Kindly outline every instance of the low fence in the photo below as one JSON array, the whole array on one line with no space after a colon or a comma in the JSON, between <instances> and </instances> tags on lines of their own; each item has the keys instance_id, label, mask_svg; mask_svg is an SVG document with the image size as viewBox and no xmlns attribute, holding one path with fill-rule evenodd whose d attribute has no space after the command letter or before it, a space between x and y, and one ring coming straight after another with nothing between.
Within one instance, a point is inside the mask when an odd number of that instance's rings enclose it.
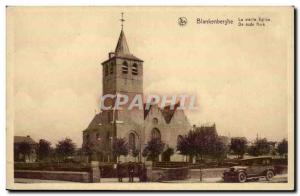
<instances>
[{"instance_id":1,"label":"low fence","mask_svg":"<svg viewBox=\"0 0 300 196\"><path fill-rule=\"evenodd\" d=\"M153 162L153 167L158 168L176 168L183 167L187 167L191 164L187 162Z\"/></svg>"},{"instance_id":2,"label":"low fence","mask_svg":"<svg viewBox=\"0 0 300 196\"><path fill-rule=\"evenodd\" d=\"M172 168L187 167L191 169L209 168L215 168L226 167L230 167L237 164L237 162L235 161L229 160L231 161L225 161L221 163L218 164L217 162L202 163L198 163L182 162L157 162L153 163L153 167L160 168Z\"/></svg>"},{"instance_id":3,"label":"low fence","mask_svg":"<svg viewBox=\"0 0 300 196\"><path fill-rule=\"evenodd\" d=\"M100 180L100 178L117 178L119 175L125 178L129 176L128 167L129 163L123 163L117 173L114 163L102 163L98 164L98 162L86 163L45 163L41 162L41 163L35 162L37 163L15 163L14 166L15 174L15 178L30 178L35 179L58 180L62 180L84 182L96 182ZM141 163L132 163L134 167L134 177L140 177L141 173ZM89 175L91 177L86 177Z\"/></svg>"},{"instance_id":4,"label":"low fence","mask_svg":"<svg viewBox=\"0 0 300 196\"><path fill-rule=\"evenodd\" d=\"M53 171L63 171L82 172L88 172L92 169L89 163L84 163L62 162L39 162L29 163L17 162L15 163L14 164L14 169L17 170L26 170ZM100 163L99 165L99 169L101 173L101 177L104 178L114 178L118 176L115 166L115 163ZM121 172L123 177L128 177L128 163L122 163L119 172ZM139 174L139 168L141 167L141 163L132 163L134 166L134 176L138 176Z\"/></svg>"},{"instance_id":5,"label":"low fence","mask_svg":"<svg viewBox=\"0 0 300 196\"><path fill-rule=\"evenodd\" d=\"M14 169L17 170L37 170L56 171L69 171L88 172L90 169L90 165L91 164L82 162L83 163L65 162L37 162L29 163L19 162L15 162L14 165Z\"/></svg>"},{"instance_id":6,"label":"low fence","mask_svg":"<svg viewBox=\"0 0 300 196\"><path fill-rule=\"evenodd\" d=\"M59 163L55 164L51 163L15 163L14 174L14 178L27 178L32 179L51 180L66 181L81 182L100 182L100 175L99 162L92 162L87 165L83 166L79 164L78 165L71 163ZM67 165L70 167L66 169ZM73 171L78 170L80 171Z\"/></svg>"},{"instance_id":7,"label":"low fence","mask_svg":"<svg viewBox=\"0 0 300 196\"><path fill-rule=\"evenodd\" d=\"M153 167L160 168L172 168L187 167L191 169L197 169L216 168L227 168L233 166L238 165L238 164L240 160L236 159L228 159L221 162L212 161L200 163L180 162L155 162L153 163ZM275 167L278 166L279 170L283 167L287 166L287 159L285 158L274 158L272 161L272 163Z\"/></svg>"},{"instance_id":8,"label":"low fence","mask_svg":"<svg viewBox=\"0 0 300 196\"><path fill-rule=\"evenodd\" d=\"M91 179L90 172L86 172L62 171L51 171L31 170L15 170L14 173L14 177L17 178L27 178L32 179L51 180L65 181L78 182L92 182Z\"/></svg>"}]
</instances>

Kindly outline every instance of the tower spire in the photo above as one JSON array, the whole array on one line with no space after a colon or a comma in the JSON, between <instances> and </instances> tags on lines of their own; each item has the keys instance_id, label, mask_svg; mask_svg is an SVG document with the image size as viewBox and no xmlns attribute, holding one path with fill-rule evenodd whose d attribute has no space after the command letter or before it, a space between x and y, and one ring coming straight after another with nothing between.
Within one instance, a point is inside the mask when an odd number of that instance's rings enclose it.
<instances>
[{"instance_id":1,"label":"tower spire","mask_svg":"<svg viewBox=\"0 0 300 196\"><path fill-rule=\"evenodd\" d=\"M122 11L121 16L121 20L120 18L121 24L121 31L117 45L115 51L116 54L130 54L127 42L125 36L124 32L123 31L123 25L124 21L125 21L123 17L124 13Z\"/></svg>"}]
</instances>

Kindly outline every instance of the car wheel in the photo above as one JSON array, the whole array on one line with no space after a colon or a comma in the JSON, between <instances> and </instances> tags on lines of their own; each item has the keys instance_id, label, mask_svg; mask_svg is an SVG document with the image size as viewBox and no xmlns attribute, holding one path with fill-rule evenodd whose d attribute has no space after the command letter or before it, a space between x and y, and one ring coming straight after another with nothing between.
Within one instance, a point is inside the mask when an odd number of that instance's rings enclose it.
<instances>
[{"instance_id":1,"label":"car wheel","mask_svg":"<svg viewBox=\"0 0 300 196\"><path fill-rule=\"evenodd\" d=\"M266 174L266 180L269 181L274 177L274 172L272 170L268 170Z\"/></svg>"},{"instance_id":2,"label":"car wheel","mask_svg":"<svg viewBox=\"0 0 300 196\"><path fill-rule=\"evenodd\" d=\"M240 172L238 175L238 182L246 182L247 178L246 173L244 172Z\"/></svg>"}]
</instances>

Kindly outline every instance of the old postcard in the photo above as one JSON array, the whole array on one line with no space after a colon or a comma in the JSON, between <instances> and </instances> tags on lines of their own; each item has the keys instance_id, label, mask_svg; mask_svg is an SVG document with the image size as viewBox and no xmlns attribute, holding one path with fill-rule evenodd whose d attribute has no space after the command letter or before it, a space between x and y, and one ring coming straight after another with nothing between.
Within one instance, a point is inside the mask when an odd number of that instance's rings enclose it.
<instances>
[{"instance_id":1,"label":"old postcard","mask_svg":"<svg viewBox=\"0 0 300 196\"><path fill-rule=\"evenodd\" d=\"M7 188L11 190L198 190L283 190L290 191L295 189L294 118L294 7L284 7L21 7L7 6Z\"/></svg>"}]
</instances>

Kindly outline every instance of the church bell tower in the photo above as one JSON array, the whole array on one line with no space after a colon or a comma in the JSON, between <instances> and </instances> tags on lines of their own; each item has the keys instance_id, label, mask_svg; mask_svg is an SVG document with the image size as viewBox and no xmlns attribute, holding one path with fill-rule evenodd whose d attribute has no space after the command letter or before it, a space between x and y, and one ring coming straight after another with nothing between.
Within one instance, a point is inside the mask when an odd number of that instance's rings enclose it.
<instances>
[{"instance_id":1,"label":"church bell tower","mask_svg":"<svg viewBox=\"0 0 300 196\"><path fill-rule=\"evenodd\" d=\"M125 21L122 15L121 23L122 21L122 26L119 38L114 52L110 52L107 60L102 63L103 85L103 96L107 94L111 94L115 95L118 94L127 95L129 99L129 103L123 107L124 109L117 111L112 109L108 114L109 115L108 119L122 121L128 124L135 118L134 122L135 121L143 121L143 110L138 111L135 108L132 112L127 110L128 105L133 98L137 95L141 95L143 98L143 60L136 57L130 52L125 35L123 28L123 22ZM114 100L109 99L104 103L106 107L107 106L114 105Z\"/></svg>"}]
</instances>

